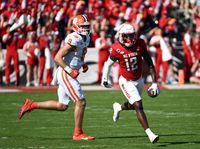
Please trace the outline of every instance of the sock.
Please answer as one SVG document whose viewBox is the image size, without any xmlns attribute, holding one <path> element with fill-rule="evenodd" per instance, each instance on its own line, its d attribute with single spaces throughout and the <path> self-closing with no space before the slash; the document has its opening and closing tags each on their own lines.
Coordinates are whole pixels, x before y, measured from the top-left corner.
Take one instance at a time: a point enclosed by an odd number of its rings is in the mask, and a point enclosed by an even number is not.
<svg viewBox="0 0 200 149">
<path fill-rule="evenodd" d="M 82 128 L 74 128 L 74 135 L 76 136 L 82 134 L 83 132 Z"/>
<path fill-rule="evenodd" d="M 155 135 L 150 129 L 151 128 L 147 128 L 145 131 L 145 132 L 149 137 Z"/>
<path fill-rule="evenodd" d="M 36 109 L 40 107 L 38 105 L 37 102 L 33 102 L 30 107 L 31 107 L 31 111 L 32 109 Z"/>
</svg>

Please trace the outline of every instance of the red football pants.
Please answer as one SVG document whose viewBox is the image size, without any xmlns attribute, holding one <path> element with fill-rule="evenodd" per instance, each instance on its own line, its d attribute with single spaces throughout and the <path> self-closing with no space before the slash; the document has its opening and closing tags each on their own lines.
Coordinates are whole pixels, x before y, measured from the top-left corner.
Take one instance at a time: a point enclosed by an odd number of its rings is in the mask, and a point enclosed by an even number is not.
<svg viewBox="0 0 200 149">
<path fill-rule="evenodd" d="M 43 79 L 45 64 L 45 56 L 41 56 L 39 59 L 40 75 L 39 76 L 39 84 L 43 84 Z"/>
<path fill-rule="evenodd" d="M 156 62 L 155 66 L 156 74 L 156 78 L 157 82 L 159 78 L 160 66 L 162 65 L 163 72 L 162 75 L 162 81 L 165 82 L 167 77 L 168 67 L 168 61 L 162 61 L 162 52 L 160 48 L 155 49 L 157 50 L 156 53 Z"/>
<path fill-rule="evenodd" d="M 48 69 L 46 69 L 46 84 L 49 85 L 50 85 L 53 78 L 52 76 L 53 72 L 52 68 Z"/>
<path fill-rule="evenodd" d="M 8 52 L 7 50 L 6 57 L 6 68 L 5 72 L 6 78 L 6 84 L 8 84 L 9 86 L 10 82 L 10 69 L 12 58 L 14 62 L 14 67 L 16 78 L 16 82 L 19 82 L 19 57 L 17 52 Z"/>
<path fill-rule="evenodd" d="M 189 52 L 185 51 L 184 50 L 185 58 L 184 62 L 185 66 L 185 70 L 184 68 L 185 76 L 185 80 L 188 81 L 189 81 L 189 79 L 191 75 L 191 68 L 193 64 L 191 54 Z"/>
</svg>

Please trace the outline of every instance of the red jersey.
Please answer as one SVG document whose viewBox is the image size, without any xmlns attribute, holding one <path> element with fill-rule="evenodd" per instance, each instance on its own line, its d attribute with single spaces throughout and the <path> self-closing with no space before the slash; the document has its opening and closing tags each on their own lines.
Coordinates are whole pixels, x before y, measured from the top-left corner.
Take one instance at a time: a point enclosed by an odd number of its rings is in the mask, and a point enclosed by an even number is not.
<svg viewBox="0 0 200 149">
<path fill-rule="evenodd" d="M 110 57 L 113 57 L 118 60 L 118 61 L 120 68 L 120 75 L 121 75 L 128 80 L 137 80 L 141 77 L 142 73 L 142 60 L 143 54 L 147 53 L 146 43 L 145 43 L 143 39 L 138 39 L 136 43 L 134 44 L 132 48 L 128 49 L 124 47 L 119 43 L 114 43 L 111 47 L 111 52 Z"/>
</svg>

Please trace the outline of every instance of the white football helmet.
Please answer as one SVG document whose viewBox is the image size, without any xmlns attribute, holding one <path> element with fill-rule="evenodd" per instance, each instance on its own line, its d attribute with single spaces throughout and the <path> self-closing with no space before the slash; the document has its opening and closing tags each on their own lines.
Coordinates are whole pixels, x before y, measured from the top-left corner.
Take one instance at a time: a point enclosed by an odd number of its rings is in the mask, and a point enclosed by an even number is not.
<svg viewBox="0 0 200 149">
<path fill-rule="evenodd" d="M 90 23 L 86 15 L 80 15 L 76 16 L 73 20 L 72 25 L 73 30 L 79 34 L 81 35 L 85 35 L 85 36 L 90 34 Z"/>
<path fill-rule="evenodd" d="M 135 44 L 137 39 L 137 35 L 135 30 L 133 26 L 132 25 L 128 23 L 124 23 L 119 29 L 118 33 L 119 35 L 119 42 L 123 45 L 127 47 L 130 47 Z"/>
</svg>

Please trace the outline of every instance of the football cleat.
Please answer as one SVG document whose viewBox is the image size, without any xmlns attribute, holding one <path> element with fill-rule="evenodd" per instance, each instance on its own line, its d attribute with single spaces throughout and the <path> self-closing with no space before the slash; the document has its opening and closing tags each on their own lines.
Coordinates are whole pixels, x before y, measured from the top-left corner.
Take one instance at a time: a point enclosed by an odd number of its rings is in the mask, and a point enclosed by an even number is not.
<svg viewBox="0 0 200 149">
<path fill-rule="evenodd" d="M 24 103 L 20 109 L 19 113 L 18 114 L 18 119 L 21 119 L 26 112 L 30 112 L 31 110 L 31 103 L 32 105 L 33 101 L 29 99 L 26 99 Z"/>
<path fill-rule="evenodd" d="M 154 135 L 150 137 L 149 138 L 149 139 L 151 143 L 155 143 L 159 140 L 159 136 L 158 135 Z"/>
<path fill-rule="evenodd" d="M 120 112 L 122 109 L 121 110 L 121 105 L 119 103 L 115 102 L 113 105 L 113 112 L 114 110 L 113 115 L 113 121 L 116 122 L 118 121 Z"/>
<path fill-rule="evenodd" d="M 73 138 L 73 140 L 94 140 L 94 138 L 95 137 L 89 136 L 86 134 L 83 133 L 79 135 L 74 135 Z"/>
</svg>

